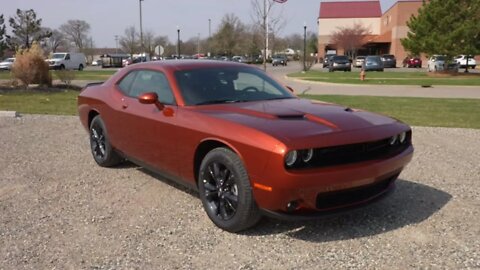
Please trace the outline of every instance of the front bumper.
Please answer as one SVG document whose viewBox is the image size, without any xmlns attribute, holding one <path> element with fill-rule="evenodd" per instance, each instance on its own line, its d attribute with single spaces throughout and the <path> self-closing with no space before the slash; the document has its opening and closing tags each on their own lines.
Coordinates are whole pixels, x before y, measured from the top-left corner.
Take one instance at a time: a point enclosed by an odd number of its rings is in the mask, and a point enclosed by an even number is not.
<svg viewBox="0 0 480 270">
<path fill-rule="evenodd" d="M 384 160 L 375 160 L 316 169 L 307 169 L 284 173 L 272 172 L 272 177 L 278 177 L 273 181 L 264 181 L 265 186 L 270 186 L 272 190 L 254 189 L 255 199 L 260 208 L 269 213 L 306 216 L 315 215 L 367 203 L 387 192 L 394 184 L 396 178 L 413 157 L 413 146 L 410 146 L 400 154 Z M 292 203 L 296 204 L 295 208 L 289 207 Z M 251 179 L 255 182 L 261 179 Z"/>
</svg>

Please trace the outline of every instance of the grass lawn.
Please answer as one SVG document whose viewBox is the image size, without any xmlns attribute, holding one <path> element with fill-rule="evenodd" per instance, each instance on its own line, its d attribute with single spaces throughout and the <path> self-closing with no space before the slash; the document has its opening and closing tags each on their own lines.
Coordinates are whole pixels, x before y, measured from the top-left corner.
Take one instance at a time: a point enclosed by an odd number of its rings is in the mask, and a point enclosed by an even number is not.
<svg viewBox="0 0 480 270">
<path fill-rule="evenodd" d="M 49 92 L 36 90 L 19 91 L 17 90 L 13 92 L 0 93 L 0 110 L 7 110 L 16 111 L 20 113 L 33 114 L 43 114 L 66 115 L 77 115 L 77 97 L 80 91 L 69 90 Z"/>
<path fill-rule="evenodd" d="M 471 128 L 480 129 L 480 99 L 457 99 L 423 98 L 387 97 L 320 95 L 322 96 L 310 95 L 304 95 L 303 98 L 315 99 L 340 104 L 354 108 L 364 109 L 370 111 L 380 113 L 394 117 L 414 126 L 450 127 Z M 5 91 L 0 94 L 0 110 L 11 110 L 26 114 L 42 114 L 73 115 L 77 115 L 77 101 L 78 91 L 70 90 L 48 92 L 39 90 L 32 90 L 24 91 L 17 90 L 9 92 Z"/>
<path fill-rule="evenodd" d="M 340 104 L 354 108 L 362 109 L 387 115 L 401 120 L 410 125 L 417 126 L 446 127 L 473 128 L 480 129 L 480 99 L 454 99 L 432 98 L 388 97 L 356 96 L 322 95 L 304 95 L 303 98 L 313 99 Z"/>
<path fill-rule="evenodd" d="M 303 73 L 299 72 L 290 74 L 287 76 L 295 78 L 312 81 L 335 83 L 356 84 L 392 85 L 441 85 L 480 86 L 480 74 L 476 73 L 464 74 L 462 70 L 457 74 L 453 75 L 422 72 L 366 72 L 366 81 L 361 81 L 359 78 L 360 76 L 358 71 L 348 72 L 324 72 L 313 70 Z"/>
<path fill-rule="evenodd" d="M 117 71 L 113 69 L 104 69 L 106 70 L 101 69 L 103 70 L 83 71 L 74 71 L 75 73 L 75 80 L 79 80 L 100 81 L 104 81 L 106 80 Z M 0 72 L 0 80 L 8 80 L 12 78 L 11 74 L 12 73 L 8 72 L 3 71 L 5 72 Z M 56 75 L 55 76 L 55 71 L 51 71 L 52 73 L 52 78 L 54 79 L 58 79 Z"/>
</svg>

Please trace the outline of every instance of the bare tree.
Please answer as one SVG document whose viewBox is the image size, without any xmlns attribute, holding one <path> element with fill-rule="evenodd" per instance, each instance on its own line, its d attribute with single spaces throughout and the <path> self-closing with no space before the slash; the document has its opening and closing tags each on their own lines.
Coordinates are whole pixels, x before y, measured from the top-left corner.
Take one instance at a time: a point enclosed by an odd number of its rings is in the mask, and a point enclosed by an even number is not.
<svg viewBox="0 0 480 270">
<path fill-rule="evenodd" d="M 51 53 L 51 52 L 55 53 L 59 47 L 64 46 L 65 46 L 65 37 L 61 31 L 57 30 L 52 30 L 49 28 L 45 27 L 44 30 L 46 32 L 50 32 L 51 34 L 49 37 L 44 39 L 43 44 L 44 51 L 47 53 Z"/>
<path fill-rule="evenodd" d="M 131 26 L 126 28 L 124 32 L 124 36 L 121 36 L 120 39 L 119 43 L 123 51 L 129 53 L 133 59 L 133 54 L 135 54 L 138 50 L 140 46 L 140 42 L 139 35 L 136 30 L 134 26 Z"/>
<path fill-rule="evenodd" d="M 366 27 L 360 23 L 356 23 L 351 27 L 337 27 L 338 30 L 332 33 L 331 38 L 331 43 L 340 48 L 344 49 L 346 55 L 350 56 L 352 58 L 356 57 L 357 52 L 365 43 L 365 37 L 370 34 L 370 30 Z"/>
<path fill-rule="evenodd" d="M 143 32 L 143 40 L 144 52 L 150 56 L 154 55 L 154 51 L 156 46 L 155 41 L 155 36 L 153 31 L 149 30 Z"/>
<path fill-rule="evenodd" d="M 274 7 L 279 2 L 272 0 L 251 0 L 253 11 L 252 17 L 254 25 L 261 26 L 262 35 L 264 38 L 263 47 L 264 55 L 264 69 L 266 69 L 266 60 L 268 55 L 268 51 L 270 47 L 275 49 L 275 37 L 285 25 L 285 22 L 282 17 L 281 11 L 275 15 Z M 268 44 L 270 40 L 272 44 Z"/>
<path fill-rule="evenodd" d="M 5 33 L 6 35 L 6 28 L 5 23 L 4 16 L 2 13 L 0 16 L 0 57 L 3 57 L 4 50 L 7 48 L 7 43 Z"/>
<path fill-rule="evenodd" d="M 213 47 L 216 52 L 220 54 L 231 56 L 234 54 L 242 54 L 246 52 L 241 49 L 244 49 L 244 45 L 246 41 L 243 37 L 245 32 L 245 26 L 236 15 L 232 14 L 226 14 L 222 19 L 219 28 L 218 32 L 213 35 L 212 39 Z"/>
<path fill-rule="evenodd" d="M 66 39 L 70 42 L 75 44 L 79 51 L 83 51 L 87 44 L 88 40 L 88 34 L 90 30 L 90 25 L 86 21 L 80 20 L 68 20 L 67 23 L 61 25 L 59 29 L 64 34 Z"/>
</svg>

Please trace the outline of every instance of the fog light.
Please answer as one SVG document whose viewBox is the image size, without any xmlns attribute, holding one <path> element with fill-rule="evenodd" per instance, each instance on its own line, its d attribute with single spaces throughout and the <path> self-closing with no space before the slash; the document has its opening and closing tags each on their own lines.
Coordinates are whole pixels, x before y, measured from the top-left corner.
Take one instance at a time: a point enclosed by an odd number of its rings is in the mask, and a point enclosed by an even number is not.
<svg viewBox="0 0 480 270">
<path fill-rule="evenodd" d="M 297 160 L 298 156 L 298 154 L 296 150 L 294 150 L 289 152 L 288 152 L 286 156 L 285 157 L 285 164 L 289 167 L 293 166 Z"/>
<path fill-rule="evenodd" d="M 298 207 L 298 202 L 296 201 L 292 201 L 288 203 L 287 206 L 287 211 L 290 212 L 291 212 L 297 209 Z"/>
</svg>

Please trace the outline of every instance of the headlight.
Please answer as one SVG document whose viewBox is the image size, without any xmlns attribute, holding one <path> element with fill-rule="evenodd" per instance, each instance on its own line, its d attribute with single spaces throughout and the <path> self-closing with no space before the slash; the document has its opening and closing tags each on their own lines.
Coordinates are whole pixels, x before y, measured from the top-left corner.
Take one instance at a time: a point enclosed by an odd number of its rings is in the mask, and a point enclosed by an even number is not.
<svg viewBox="0 0 480 270">
<path fill-rule="evenodd" d="M 397 137 L 399 136 L 395 135 L 394 136 L 390 138 L 389 143 L 391 146 L 395 145 L 396 141 L 397 143 Z"/>
<path fill-rule="evenodd" d="M 288 152 L 286 156 L 285 157 L 285 164 L 289 167 L 293 166 L 297 160 L 298 156 L 298 152 L 295 150 Z"/>
<path fill-rule="evenodd" d="M 406 138 L 406 132 L 403 132 L 399 134 L 398 139 L 401 144 L 403 144 L 405 142 Z"/>
<path fill-rule="evenodd" d="M 302 159 L 303 162 L 308 163 L 313 157 L 314 152 L 313 149 L 305 149 L 307 150 L 303 150 L 301 155 Z"/>
</svg>

